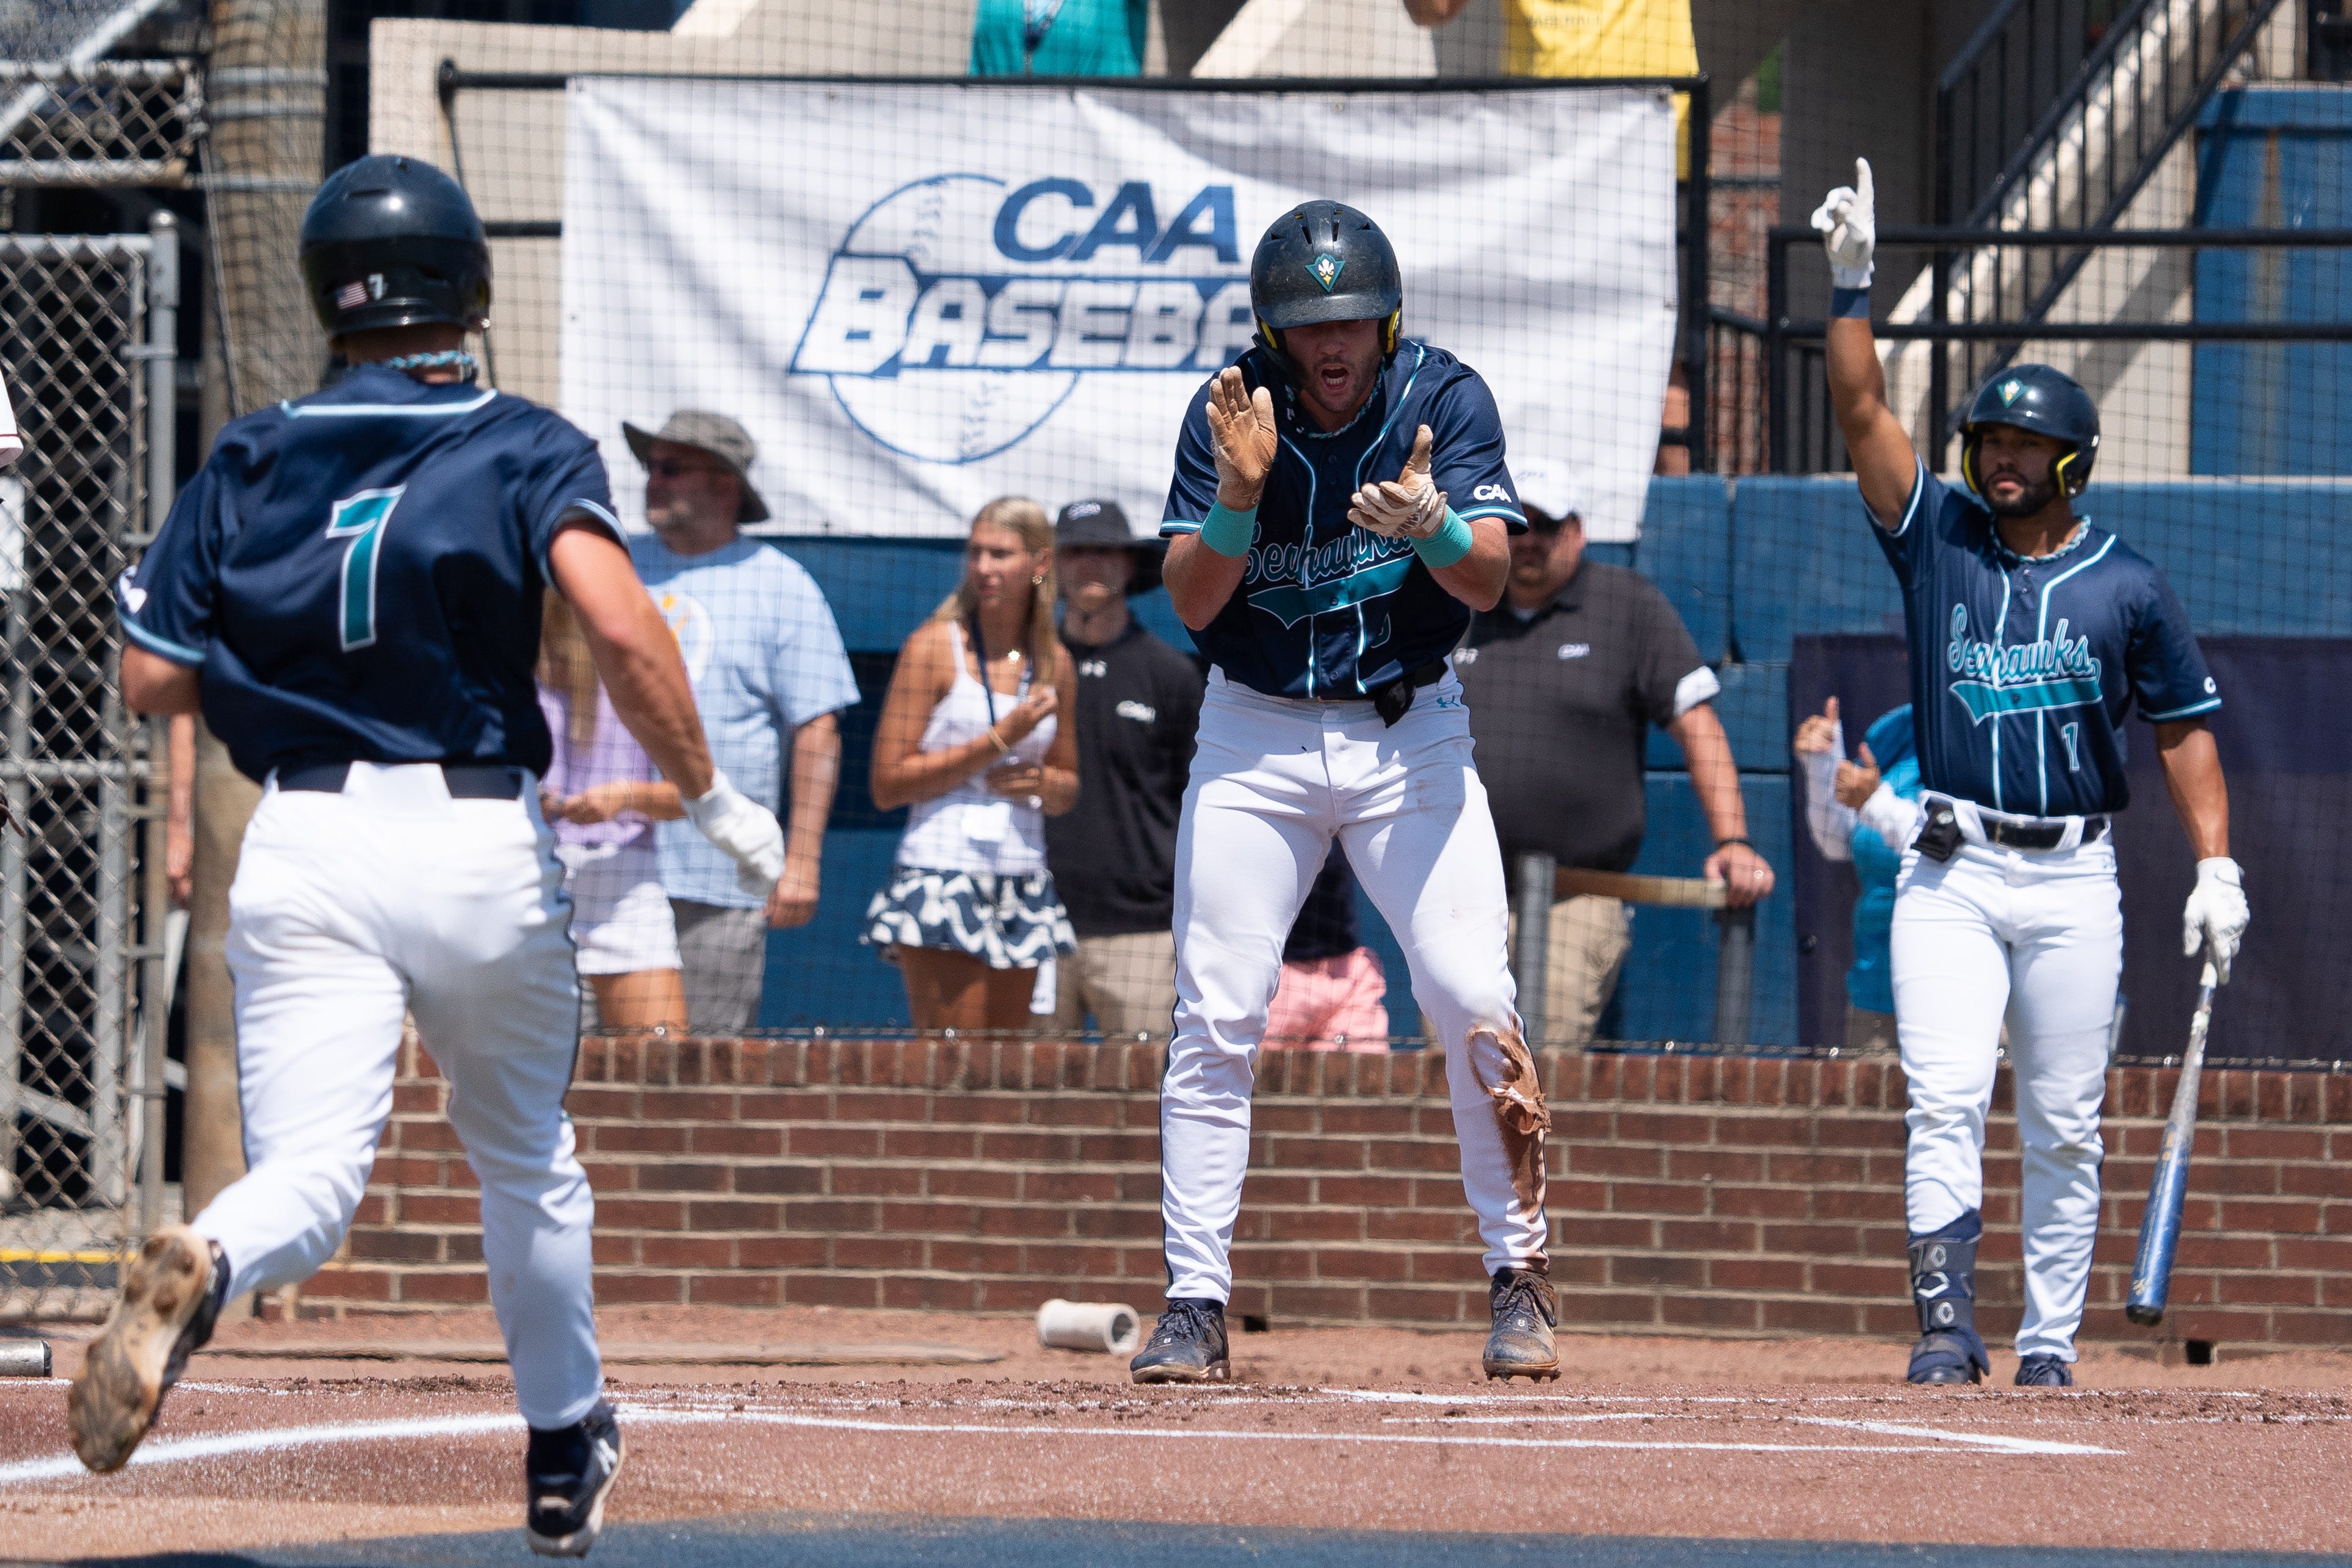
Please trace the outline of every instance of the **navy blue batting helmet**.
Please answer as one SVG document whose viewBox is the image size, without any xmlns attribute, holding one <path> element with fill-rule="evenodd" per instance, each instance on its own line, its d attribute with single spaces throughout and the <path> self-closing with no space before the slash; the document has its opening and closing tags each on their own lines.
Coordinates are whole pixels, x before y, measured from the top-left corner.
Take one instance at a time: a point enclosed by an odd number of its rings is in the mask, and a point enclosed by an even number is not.
<svg viewBox="0 0 2352 1568">
<path fill-rule="evenodd" d="M 491 260 L 483 226 L 466 191 L 446 173 L 421 160 L 397 155 L 369 155 L 344 165 L 325 180 L 305 214 L 299 235 L 299 262 L 310 300 L 330 337 L 368 329 L 436 323 L 478 329 L 487 326 L 491 295 Z"/>
<path fill-rule="evenodd" d="M 1366 319 L 1381 321 L 1382 352 L 1392 355 L 1400 340 L 1402 294 L 1401 270 L 1394 249 L 1376 223 L 1361 212 L 1333 200 L 1306 202 L 1276 222 L 1261 239 L 1253 258 L 1250 277 L 1251 298 L 1261 340 L 1277 355 L 1284 355 L 1278 333 L 1288 329 L 1324 322 Z"/>
<path fill-rule="evenodd" d="M 2008 424 L 2065 442 L 2072 447 L 2053 465 L 2053 478 L 2068 497 L 2079 495 L 2087 484 L 2100 440 L 2098 411 L 2084 389 L 2073 378 L 2048 365 L 2028 364 L 2010 368 L 1989 380 L 1973 398 L 1962 425 L 1962 476 L 1971 490 L 1982 497 L 1976 461 L 1984 425 Z"/>
</svg>

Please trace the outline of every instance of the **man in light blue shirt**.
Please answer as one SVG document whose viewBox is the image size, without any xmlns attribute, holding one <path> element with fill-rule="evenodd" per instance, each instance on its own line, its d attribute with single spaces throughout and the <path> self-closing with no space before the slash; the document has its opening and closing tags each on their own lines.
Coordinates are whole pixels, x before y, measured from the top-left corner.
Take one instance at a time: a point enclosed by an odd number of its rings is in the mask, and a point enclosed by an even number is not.
<svg viewBox="0 0 2352 1568">
<path fill-rule="evenodd" d="M 739 526 L 770 516 L 747 474 L 757 450 L 742 426 L 723 415 L 683 409 L 655 434 L 624 423 L 624 434 L 647 471 L 646 516 L 655 531 L 631 540 L 635 567 L 677 638 L 716 765 L 755 802 L 778 803 L 788 759 L 791 783 L 785 872 L 765 904 L 739 891 L 731 863 L 683 821 L 659 828 L 661 880 L 676 919 L 690 1026 L 698 1034 L 739 1034 L 754 1024 L 761 993 L 767 930 L 806 925 L 817 908 L 824 836 L 837 780 L 841 745 L 836 713 L 858 700 L 856 684 L 835 622 L 817 584 L 799 564 L 764 542 L 741 537 Z"/>
</svg>

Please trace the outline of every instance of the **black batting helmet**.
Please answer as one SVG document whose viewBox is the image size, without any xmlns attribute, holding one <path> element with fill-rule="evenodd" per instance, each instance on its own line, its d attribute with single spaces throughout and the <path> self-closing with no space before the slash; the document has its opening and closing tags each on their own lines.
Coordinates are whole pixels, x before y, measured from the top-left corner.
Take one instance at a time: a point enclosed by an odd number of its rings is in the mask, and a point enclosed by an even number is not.
<svg viewBox="0 0 2352 1568">
<path fill-rule="evenodd" d="M 478 329 L 487 326 L 491 295 L 491 261 L 483 226 L 466 192 L 451 177 L 421 160 L 398 155 L 370 155 L 345 165 L 326 179 L 305 214 L 299 235 L 299 263 L 311 301 L 330 338 L 366 329 L 437 323 Z"/>
<path fill-rule="evenodd" d="M 1376 223 L 1363 213 L 1338 202 L 1320 200 L 1305 203 L 1276 222 L 1263 236 L 1253 257 L 1250 278 L 1251 298 L 1260 340 L 1279 357 L 1284 355 L 1278 333 L 1287 329 L 1323 322 L 1367 319 L 1381 321 L 1382 353 L 1393 354 L 1400 340 L 1402 297 L 1401 269 L 1393 248 Z"/>
<path fill-rule="evenodd" d="M 2045 364 L 2013 366 L 1987 382 L 1972 401 L 1962 424 L 1962 475 L 1972 492 L 1982 495 L 1976 464 L 1984 425 L 2007 424 L 2061 440 L 2071 446 L 2053 465 L 2053 478 L 2068 497 L 2078 496 L 2087 485 L 2100 439 L 2098 412 L 2084 389 L 2071 377 Z"/>
</svg>

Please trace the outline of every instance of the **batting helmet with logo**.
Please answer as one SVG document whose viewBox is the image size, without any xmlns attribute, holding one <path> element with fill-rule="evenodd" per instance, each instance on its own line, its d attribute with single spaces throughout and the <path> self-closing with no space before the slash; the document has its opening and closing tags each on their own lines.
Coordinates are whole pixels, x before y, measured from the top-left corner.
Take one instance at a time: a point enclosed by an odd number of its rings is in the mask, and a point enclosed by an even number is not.
<svg viewBox="0 0 2352 1568">
<path fill-rule="evenodd" d="M 2047 365 L 2029 364 L 2011 368 L 1994 376 L 1976 393 L 1962 424 L 1962 475 L 1970 489 L 1982 497 L 1976 461 L 1984 425 L 2008 424 L 2068 443 L 2071 448 L 2053 466 L 2053 478 L 2069 497 L 2079 495 L 2087 485 L 2100 439 L 2098 411 L 2084 388 L 2071 377 Z"/>
<path fill-rule="evenodd" d="M 1257 246 L 1251 266 L 1250 292 L 1259 336 L 1269 350 L 1286 360 L 1278 334 L 1285 329 L 1323 322 L 1367 319 L 1381 321 L 1382 353 L 1393 354 L 1400 340 L 1402 295 L 1401 271 L 1394 249 L 1375 222 L 1363 213 L 1338 202 L 1320 200 L 1303 204 L 1271 225 Z"/>
<path fill-rule="evenodd" d="M 463 187 L 430 163 L 404 156 L 371 155 L 346 164 L 325 180 L 305 214 L 299 234 L 299 259 L 311 302 L 330 337 L 374 329 L 439 323 L 478 329 L 487 326 L 491 295 L 491 261 L 483 226 Z"/>
</svg>

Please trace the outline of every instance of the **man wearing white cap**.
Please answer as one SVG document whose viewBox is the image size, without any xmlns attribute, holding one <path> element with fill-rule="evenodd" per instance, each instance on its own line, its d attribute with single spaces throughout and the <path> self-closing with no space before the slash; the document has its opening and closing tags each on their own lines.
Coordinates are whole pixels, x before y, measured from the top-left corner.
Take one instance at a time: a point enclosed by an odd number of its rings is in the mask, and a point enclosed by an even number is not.
<svg viewBox="0 0 2352 1568">
<path fill-rule="evenodd" d="M 1511 571 L 1502 602 L 1474 618 L 1466 647 L 1454 657 L 1507 867 L 1527 852 L 1550 852 L 1559 867 L 1624 873 L 1638 856 L 1646 823 L 1643 756 L 1651 724 L 1671 732 L 1683 749 L 1716 845 L 1701 869 L 1707 880 L 1723 882 L 1732 905 L 1748 906 L 1771 892 L 1774 873 L 1748 841 L 1736 764 L 1712 701 L 1721 687 L 1669 601 L 1634 570 L 1585 559 L 1583 523 L 1564 469 L 1546 460 L 1514 461 L 1513 469 L 1530 530 L 1511 538 Z M 1543 1019 L 1547 1042 L 1580 1044 L 1591 1040 L 1630 945 L 1630 912 L 1615 898 L 1578 894 L 1553 904 Z"/>
</svg>

